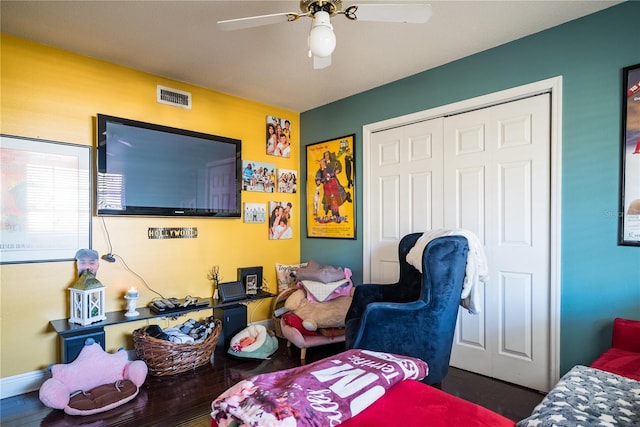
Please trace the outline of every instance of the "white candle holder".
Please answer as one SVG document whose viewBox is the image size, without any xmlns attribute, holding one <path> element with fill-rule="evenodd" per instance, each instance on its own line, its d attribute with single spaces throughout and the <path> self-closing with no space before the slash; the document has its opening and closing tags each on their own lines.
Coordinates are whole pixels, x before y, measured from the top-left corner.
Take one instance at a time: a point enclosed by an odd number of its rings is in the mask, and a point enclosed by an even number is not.
<svg viewBox="0 0 640 427">
<path fill-rule="evenodd" d="M 133 296 L 125 295 L 125 300 L 127 300 L 127 311 L 124 315 L 127 317 L 134 317 L 139 315 L 140 314 L 136 309 L 137 302 L 138 298 L 137 296 Z"/>
</svg>

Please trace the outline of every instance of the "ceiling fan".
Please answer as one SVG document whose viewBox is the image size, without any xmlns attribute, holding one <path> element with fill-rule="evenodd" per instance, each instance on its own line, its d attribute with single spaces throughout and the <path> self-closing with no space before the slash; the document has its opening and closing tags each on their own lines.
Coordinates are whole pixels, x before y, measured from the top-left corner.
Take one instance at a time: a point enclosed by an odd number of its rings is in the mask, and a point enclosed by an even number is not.
<svg viewBox="0 0 640 427">
<path fill-rule="evenodd" d="M 314 60 L 314 69 L 322 69 L 331 65 L 331 55 L 336 45 L 336 38 L 330 21 L 331 17 L 340 14 L 353 21 L 393 22 L 404 23 L 424 23 L 428 21 L 432 13 L 430 5 L 425 3 L 407 3 L 369 4 L 351 5 L 342 10 L 342 0 L 300 0 L 300 8 L 302 13 L 290 12 L 279 13 L 218 21 L 218 25 L 221 30 L 235 30 L 294 21 L 302 17 L 308 17 L 313 19 L 308 39 L 309 54 Z"/>
</svg>

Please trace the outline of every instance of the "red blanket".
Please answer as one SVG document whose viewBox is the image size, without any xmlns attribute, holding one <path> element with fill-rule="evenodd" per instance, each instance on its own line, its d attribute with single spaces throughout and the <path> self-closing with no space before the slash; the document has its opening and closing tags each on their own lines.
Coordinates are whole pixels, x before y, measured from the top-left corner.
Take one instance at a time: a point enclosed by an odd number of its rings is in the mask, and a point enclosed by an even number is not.
<svg viewBox="0 0 640 427">
<path fill-rule="evenodd" d="M 462 399 L 420 382 L 409 380 L 396 385 L 371 406 L 358 415 L 344 422 L 340 427 L 444 427 L 515 427 L 515 422 L 484 407 Z"/>
<path fill-rule="evenodd" d="M 282 371 L 260 375 L 241 381 L 214 400 L 211 415 L 214 421 L 220 427 L 239 425 L 284 426 L 334 426 L 340 424 L 361 412 L 377 400 L 396 384 L 406 379 L 422 379 L 428 374 L 427 364 L 419 359 L 385 353 L 353 349 L 308 365 Z"/>
</svg>

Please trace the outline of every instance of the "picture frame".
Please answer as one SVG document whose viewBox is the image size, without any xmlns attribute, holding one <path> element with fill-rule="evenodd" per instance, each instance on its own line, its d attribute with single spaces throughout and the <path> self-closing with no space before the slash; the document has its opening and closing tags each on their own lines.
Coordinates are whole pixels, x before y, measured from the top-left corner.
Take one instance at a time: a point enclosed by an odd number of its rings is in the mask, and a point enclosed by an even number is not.
<svg viewBox="0 0 640 427">
<path fill-rule="evenodd" d="M 263 203 L 259 203 L 245 202 L 244 204 L 243 223 L 264 224 L 266 221 L 266 215 L 267 217 L 266 209 L 266 205 Z"/>
<path fill-rule="evenodd" d="M 276 177 L 276 169 L 275 164 L 251 160 L 242 160 L 242 191 L 265 192 L 270 193 L 274 192 Z"/>
<path fill-rule="evenodd" d="M 293 143 L 292 136 L 291 122 L 289 119 L 272 116 L 266 116 L 266 154 L 269 155 L 287 158 L 291 157 L 291 147 Z"/>
<path fill-rule="evenodd" d="M 253 267 L 243 267 L 237 269 L 237 280 L 242 283 L 245 287 L 245 291 L 247 295 L 254 295 L 262 290 L 263 276 L 263 266 L 255 266 Z M 249 293 L 249 285 L 251 285 L 253 289 L 253 293 Z"/>
<path fill-rule="evenodd" d="M 62 261 L 73 260 L 78 248 L 91 248 L 92 186 L 91 161 L 91 147 L 60 142 L 1 134 L 0 139 L 0 161 L 2 165 L 0 183 L 0 221 L 1 227 L 0 264 Z"/>
<path fill-rule="evenodd" d="M 253 295 L 257 294 L 257 275 L 253 274 L 251 274 L 246 276 L 245 281 L 245 291 L 246 295 Z"/>
<path fill-rule="evenodd" d="M 294 207 L 292 201 L 269 201 L 269 213 L 268 236 L 269 240 L 283 240 L 292 239 L 293 235 L 295 216 Z"/>
<path fill-rule="evenodd" d="M 297 184 L 298 176 L 296 170 L 290 169 L 278 168 L 277 191 L 281 193 L 286 193 L 295 194 L 297 191 Z"/>
<path fill-rule="evenodd" d="M 306 193 L 307 215 L 307 238 L 356 239 L 356 224 L 355 157 L 355 134 L 345 136 L 312 144 L 306 146 L 306 164 L 307 184 Z"/>
<path fill-rule="evenodd" d="M 619 223 L 618 245 L 640 246 L 640 64 L 623 68 L 622 73 L 623 86 L 622 91 L 622 136 L 620 190 Z"/>
</svg>

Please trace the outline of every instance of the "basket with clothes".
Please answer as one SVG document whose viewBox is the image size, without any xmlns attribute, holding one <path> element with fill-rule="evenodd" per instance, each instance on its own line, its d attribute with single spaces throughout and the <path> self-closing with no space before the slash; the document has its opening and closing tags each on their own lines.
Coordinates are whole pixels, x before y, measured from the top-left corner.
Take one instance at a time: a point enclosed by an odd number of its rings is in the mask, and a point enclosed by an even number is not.
<svg viewBox="0 0 640 427">
<path fill-rule="evenodd" d="M 222 329 L 222 321 L 211 316 L 200 322 L 190 319 L 178 326 L 162 329 L 157 325 L 151 325 L 133 331 L 134 347 L 140 359 L 144 360 L 148 367 L 150 375 L 157 376 L 173 375 L 195 369 L 210 362 Z"/>
</svg>

